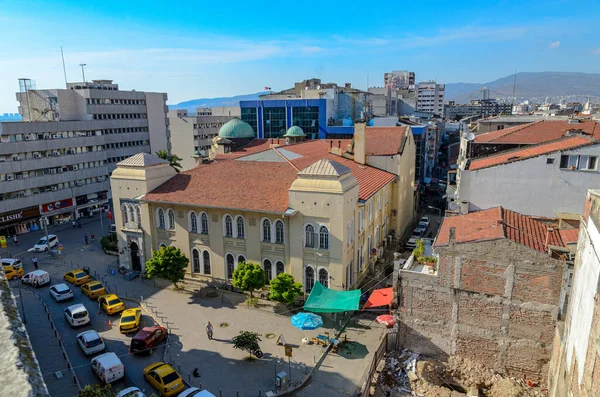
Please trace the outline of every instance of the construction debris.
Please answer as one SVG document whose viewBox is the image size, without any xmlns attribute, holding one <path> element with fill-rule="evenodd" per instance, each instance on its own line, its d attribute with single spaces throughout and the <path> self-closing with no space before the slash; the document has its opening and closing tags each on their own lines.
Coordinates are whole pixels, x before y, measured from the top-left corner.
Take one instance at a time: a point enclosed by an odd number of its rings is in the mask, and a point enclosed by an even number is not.
<svg viewBox="0 0 600 397">
<path fill-rule="evenodd" d="M 378 366 L 377 386 L 371 389 L 371 396 L 381 396 L 398 397 L 413 396 L 424 397 L 428 396 L 445 397 L 543 397 L 547 393 L 522 380 L 506 377 L 470 361 L 459 357 L 451 357 L 447 363 L 428 358 L 407 350 L 388 353 Z"/>
</svg>

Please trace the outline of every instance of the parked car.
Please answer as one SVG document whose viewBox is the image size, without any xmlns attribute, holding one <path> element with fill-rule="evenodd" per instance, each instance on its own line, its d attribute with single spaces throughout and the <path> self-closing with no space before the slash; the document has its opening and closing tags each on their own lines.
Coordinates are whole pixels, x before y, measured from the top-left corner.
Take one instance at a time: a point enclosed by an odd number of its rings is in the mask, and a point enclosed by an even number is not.
<svg viewBox="0 0 600 397">
<path fill-rule="evenodd" d="M 78 334 L 76 338 L 79 346 L 86 356 L 95 354 L 101 352 L 105 350 L 105 345 L 103 340 L 95 330 L 89 330 Z"/>
<path fill-rule="evenodd" d="M 91 300 L 95 300 L 99 297 L 106 294 L 105 287 L 98 281 L 91 281 L 81 286 L 81 289 L 84 295 L 88 296 Z"/>
<path fill-rule="evenodd" d="M 116 394 L 116 397 L 146 397 L 146 396 L 139 388 L 135 387 L 129 387 L 125 389 Z"/>
<path fill-rule="evenodd" d="M 44 252 L 57 245 L 58 245 L 59 241 L 57 236 L 53 234 L 49 234 L 47 241 L 45 236 L 36 242 L 33 248 L 34 253 L 35 252 Z"/>
<path fill-rule="evenodd" d="M 90 318 L 89 314 L 87 310 L 83 304 L 76 304 L 68 307 L 64 310 L 64 314 L 67 321 L 72 328 L 90 323 Z"/>
<path fill-rule="evenodd" d="M 21 277 L 21 282 L 24 284 L 28 284 L 33 286 L 37 288 L 38 287 L 51 283 L 51 278 L 48 272 L 41 270 L 36 270 L 31 272 L 30 272 Z"/>
<path fill-rule="evenodd" d="M 180 393 L 177 397 L 216 397 L 215 395 L 206 390 L 203 390 L 196 387 L 190 387 L 192 388 L 187 389 Z"/>
<path fill-rule="evenodd" d="M 61 284 L 56 284 L 50 287 L 49 290 L 50 295 L 58 302 L 74 298 L 73 292 L 66 283 L 59 283 Z"/>
<path fill-rule="evenodd" d="M 124 310 L 121 314 L 120 324 L 119 329 L 122 334 L 132 333 L 133 332 L 137 332 L 139 329 L 141 318 L 141 308 L 129 308 L 131 309 Z"/>
<path fill-rule="evenodd" d="M 135 354 L 144 353 L 150 355 L 153 353 L 153 349 L 159 345 L 167 336 L 167 329 L 161 326 L 156 325 L 156 326 L 142 328 L 131 340 L 129 352 Z"/>
<path fill-rule="evenodd" d="M 405 245 L 406 248 L 411 250 L 415 248 L 416 248 L 416 244 L 417 238 L 411 237 L 407 242 Z"/>
<path fill-rule="evenodd" d="M 105 311 L 109 315 L 115 314 L 125 310 L 125 306 L 123 302 L 119 298 L 116 294 L 108 294 L 102 296 L 98 299 L 101 309 Z"/>
<path fill-rule="evenodd" d="M 11 280 L 15 278 L 19 278 L 24 276 L 24 270 L 21 259 L 2 258 L 2 263 L 5 274 L 7 280 Z"/>
<path fill-rule="evenodd" d="M 108 352 L 95 357 L 91 361 L 91 367 L 93 371 L 99 378 L 102 382 L 108 384 L 117 381 L 125 376 L 125 369 L 123 364 L 116 354 L 112 352 Z"/>
<path fill-rule="evenodd" d="M 157 362 L 146 367 L 143 372 L 144 379 L 152 385 L 162 396 L 167 397 L 175 396 L 182 391 L 185 387 L 183 380 L 175 370 L 169 365 L 162 362 Z"/>
<path fill-rule="evenodd" d="M 71 271 L 64 274 L 64 280 L 68 282 L 76 285 L 79 286 L 86 283 L 90 281 L 90 276 L 85 271 L 78 269 Z"/>
<path fill-rule="evenodd" d="M 411 238 L 421 238 L 422 236 L 422 232 L 417 228 L 415 228 L 412 233 L 410 237 Z"/>
<path fill-rule="evenodd" d="M 430 222 L 429 216 L 424 216 L 420 218 L 419 224 L 424 223 L 427 229 L 428 226 L 429 228 Z"/>
<path fill-rule="evenodd" d="M 418 232 L 422 235 L 426 232 L 427 228 L 427 225 L 425 223 L 421 222 L 417 226 L 414 231 Z"/>
</svg>

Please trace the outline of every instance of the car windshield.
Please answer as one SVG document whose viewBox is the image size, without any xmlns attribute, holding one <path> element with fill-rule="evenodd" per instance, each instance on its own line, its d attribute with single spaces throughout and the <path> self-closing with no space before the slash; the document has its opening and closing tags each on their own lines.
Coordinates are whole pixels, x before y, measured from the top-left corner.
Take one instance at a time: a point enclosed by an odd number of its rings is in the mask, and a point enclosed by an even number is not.
<svg viewBox="0 0 600 397">
<path fill-rule="evenodd" d="M 166 385 L 170 384 L 170 383 L 175 381 L 178 380 L 179 377 L 176 372 L 171 372 L 162 378 L 163 384 Z"/>
<path fill-rule="evenodd" d="M 46 244 L 46 239 L 44 238 L 40 239 L 36 244 L 37 245 L 42 245 Z"/>
<path fill-rule="evenodd" d="M 114 299 L 109 301 L 108 300 L 108 304 L 112 306 L 112 305 L 116 305 L 122 302 L 118 299 Z"/>
<path fill-rule="evenodd" d="M 103 287 L 101 284 L 97 284 L 90 287 L 90 289 L 94 291 L 104 288 Z"/>
<path fill-rule="evenodd" d="M 81 273 L 79 273 L 75 274 L 75 277 L 78 278 L 82 278 L 88 275 L 86 274 L 88 273 L 83 272 Z"/>
<path fill-rule="evenodd" d="M 131 322 L 135 321 L 135 316 L 125 316 L 127 317 L 123 317 L 121 320 L 122 323 Z"/>
</svg>

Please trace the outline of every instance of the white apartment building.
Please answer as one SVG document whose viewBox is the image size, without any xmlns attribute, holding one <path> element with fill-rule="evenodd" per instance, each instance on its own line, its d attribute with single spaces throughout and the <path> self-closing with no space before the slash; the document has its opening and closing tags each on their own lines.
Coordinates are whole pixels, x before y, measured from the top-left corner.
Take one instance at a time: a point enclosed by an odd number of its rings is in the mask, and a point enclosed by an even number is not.
<svg viewBox="0 0 600 397">
<path fill-rule="evenodd" d="M 108 201 L 110 194 L 109 177 L 117 162 L 141 152 L 155 152 L 159 150 L 170 150 L 166 100 L 168 94 L 121 90 L 110 80 L 96 80 L 80 83 L 68 83 L 66 89 L 35 89 L 30 79 L 20 79 L 21 90 L 16 94 L 23 121 L 0 123 L 0 235 L 22 234 L 41 227 L 39 220 L 44 215 L 53 223 L 69 221 Z"/>
<path fill-rule="evenodd" d="M 393 71 L 384 73 L 384 87 L 396 90 L 403 90 L 414 89 L 415 83 L 415 73 L 404 70 L 395 70 Z"/>
<path fill-rule="evenodd" d="M 429 81 L 427 82 L 420 82 L 416 87 L 417 98 L 416 107 L 416 111 L 432 113 L 441 116 L 445 115 L 444 114 L 445 84 L 438 84 L 434 81 Z"/>
</svg>

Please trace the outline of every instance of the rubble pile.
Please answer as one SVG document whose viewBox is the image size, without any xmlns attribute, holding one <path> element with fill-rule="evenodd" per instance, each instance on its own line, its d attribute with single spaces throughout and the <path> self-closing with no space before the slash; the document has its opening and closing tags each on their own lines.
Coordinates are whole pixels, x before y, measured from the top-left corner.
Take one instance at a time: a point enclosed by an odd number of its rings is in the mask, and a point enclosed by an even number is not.
<svg viewBox="0 0 600 397">
<path fill-rule="evenodd" d="M 538 388 L 528 385 L 525 381 L 506 377 L 473 362 L 459 357 L 451 357 L 446 363 L 434 359 L 423 357 L 416 353 L 407 350 L 390 352 L 379 365 L 378 370 L 377 386 L 371 389 L 373 396 L 405 397 L 403 396 L 470 397 L 542 397 L 546 394 Z"/>
</svg>

